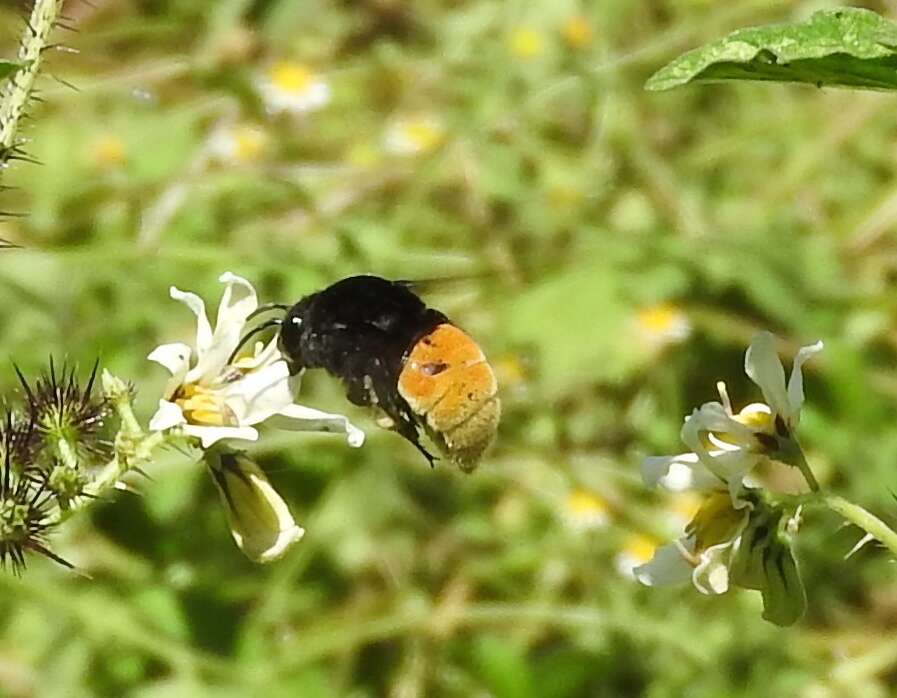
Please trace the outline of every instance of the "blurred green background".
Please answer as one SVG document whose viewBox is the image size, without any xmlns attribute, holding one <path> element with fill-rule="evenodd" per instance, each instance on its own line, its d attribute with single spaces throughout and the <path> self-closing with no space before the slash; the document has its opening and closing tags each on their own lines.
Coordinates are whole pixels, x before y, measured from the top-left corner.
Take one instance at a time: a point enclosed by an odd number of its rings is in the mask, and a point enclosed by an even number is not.
<svg viewBox="0 0 897 698">
<path fill-rule="evenodd" d="M 214 308 L 226 269 L 250 278 L 266 300 L 290 301 L 352 273 L 457 280 L 431 285 L 426 298 L 478 338 L 499 373 L 505 412 L 497 443 L 477 472 L 467 478 L 444 463 L 431 471 L 415 449 L 345 401 L 334 379 L 309 374 L 300 399 L 307 405 L 346 413 L 369 434 L 360 451 L 336 437 L 268 432 L 252 451 L 309 532 L 283 560 L 262 568 L 245 560 L 233 544 L 211 480 L 197 463 L 177 451 L 164 452 L 137 487 L 71 521 L 56 536 L 56 550 L 93 576 L 91 581 L 37 559 L 22 579 L 1 575 L 0 692 L 10 696 L 211 696 L 571 698 L 581 696 L 897 696 L 897 584 L 891 559 L 873 545 L 844 560 L 860 534 L 821 514 L 807 518 L 798 545 L 811 610 L 795 628 L 781 629 L 761 621 L 759 593 L 740 591 L 709 599 L 691 589 L 640 588 L 626 571 L 687 521 L 695 501 L 645 490 L 638 475 L 641 456 L 677 452 L 680 420 L 725 378 L 737 407 L 760 398 L 741 370 L 746 342 L 761 327 L 781 335 L 784 351 L 822 338 L 827 350 L 809 365 L 802 440 L 821 481 L 893 522 L 896 518 L 897 291 L 897 96 L 763 84 L 704 86 L 655 95 L 641 90 L 646 77 L 680 52 L 743 25 L 799 18 L 835 3 L 816 1 L 615 0 L 518 2 L 486 0 L 95 0 L 66 3 L 67 25 L 52 37 L 80 53 L 52 51 L 23 135 L 39 165 L 17 163 L 5 172 L 0 209 L 29 215 L 0 221 L 0 235 L 26 248 L 0 254 L 0 315 L 5 363 L 0 388 L 15 399 L 12 359 L 31 374 L 53 354 L 89 366 L 93 359 L 136 383 L 141 418 L 151 415 L 167 376 L 144 356 L 160 342 L 191 339 L 192 315 L 167 297 L 170 284 L 198 292 Z M 0 18 L 6 57 L 22 25 L 19 3 L 5 3 Z M 294 90 L 302 112 L 271 113 L 273 88 Z M 768 473 L 777 487 L 792 487 L 794 473 Z M 897 20 L 888 2 L 863 4 Z M 303 100 L 325 84 L 330 100 Z"/>
</svg>

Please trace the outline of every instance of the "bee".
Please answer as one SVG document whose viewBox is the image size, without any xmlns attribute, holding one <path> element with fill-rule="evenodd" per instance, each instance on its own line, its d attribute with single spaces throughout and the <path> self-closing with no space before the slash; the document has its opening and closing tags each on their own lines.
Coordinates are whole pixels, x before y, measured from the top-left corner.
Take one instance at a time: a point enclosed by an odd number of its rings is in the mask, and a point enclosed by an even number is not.
<svg viewBox="0 0 897 698">
<path fill-rule="evenodd" d="M 501 411 L 495 374 L 478 344 L 438 310 L 428 307 L 411 289 L 412 283 L 365 275 L 346 278 L 304 298 L 291 307 L 279 306 L 287 311 L 280 321 L 278 344 L 293 376 L 307 369 L 323 369 L 344 383 L 349 401 L 358 406 L 375 406 L 385 417 L 377 422 L 410 441 L 433 466 L 435 458 L 420 442 L 421 431 L 427 435 L 443 455 L 467 472 L 473 471 L 496 434 Z"/>
</svg>

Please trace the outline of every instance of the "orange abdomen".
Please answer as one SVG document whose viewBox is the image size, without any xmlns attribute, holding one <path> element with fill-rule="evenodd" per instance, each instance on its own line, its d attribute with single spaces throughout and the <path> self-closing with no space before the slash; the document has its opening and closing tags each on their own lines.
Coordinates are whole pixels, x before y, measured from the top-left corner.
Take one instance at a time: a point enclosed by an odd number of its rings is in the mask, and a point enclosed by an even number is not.
<svg viewBox="0 0 897 698">
<path fill-rule="evenodd" d="M 448 457 L 466 471 L 474 470 L 484 451 L 494 439 L 500 417 L 500 402 L 497 396 L 497 382 L 493 371 L 481 349 L 465 332 L 445 322 L 419 340 L 408 355 L 398 380 L 398 392 Z"/>
</svg>

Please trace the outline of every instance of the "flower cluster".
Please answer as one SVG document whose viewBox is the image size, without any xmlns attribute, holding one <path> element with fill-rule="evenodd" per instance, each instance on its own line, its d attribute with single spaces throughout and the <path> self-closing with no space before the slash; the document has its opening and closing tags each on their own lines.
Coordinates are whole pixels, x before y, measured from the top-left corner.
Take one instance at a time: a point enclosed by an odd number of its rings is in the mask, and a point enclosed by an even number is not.
<svg viewBox="0 0 897 698">
<path fill-rule="evenodd" d="M 674 491 L 693 490 L 704 493 L 704 501 L 680 539 L 658 549 L 649 563 L 634 568 L 635 577 L 648 586 L 690 582 L 704 594 L 722 594 L 733 585 L 762 591 L 766 618 L 781 625 L 793 624 L 805 609 L 804 591 L 792 551 L 792 539 L 798 528 L 800 508 L 781 505 L 762 490 L 746 486 L 745 479 L 764 460 L 800 467 L 812 489 L 819 488 L 807 465 L 795 435 L 804 399 L 802 366 L 806 360 L 823 348 L 821 342 L 800 349 L 786 385 L 784 369 L 776 353 L 774 336 L 762 332 L 753 340 L 745 355 L 745 372 L 762 391 L 765 403 L 752 403 L 735 413 L 723 382 L 717 385 L 721 400 L 703 404 L 685 420 L 680 437 L 692 451 L 673 456 L 649 457 L 642 465 L 645 483 Z"/>
<path fill-rule="evenodd" d="M 171 373 L 158 408 L 149 425 L 151 430 L 186 437 L 204 450 L 204 459 L 221 494 L 234 540 L 247 557 L 259 562 L 268 562 L 281 556 L 304 532 L 293 519 L 286 504 L 269 482 L 260 468 L 244 454 L 234 449 L 233 442 L 258 440 L 258 427 L 263 422 L 291 430 L 337 432 L 345 434 L 349 445 L 357 447 L 363 443 L 364 434 L 341 415 L 331 414 L 293 403 L 298 386 L 278 348 L 276 336 L 266 344 L 258 342 L 249 353 L 235 355 L 250 318 L 259 308 L 256 291 L 247 280 L 228 272 L 219 277 L 225 287 L 219 306 L 214 331 L 207 317 L 204 303 L 199 296 L 171 287 L 170 296 L 186 305 L 197 319 L 195 348 L 179 343 L 160 345 L 147 358 L 162 365 Z"/>
</svg>

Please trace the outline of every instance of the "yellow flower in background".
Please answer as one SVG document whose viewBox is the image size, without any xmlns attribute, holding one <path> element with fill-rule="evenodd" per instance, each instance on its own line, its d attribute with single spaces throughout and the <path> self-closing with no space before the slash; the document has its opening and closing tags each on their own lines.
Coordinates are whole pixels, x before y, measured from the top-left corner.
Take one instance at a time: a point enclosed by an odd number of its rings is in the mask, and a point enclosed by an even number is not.
<svg viewBox="0 0 897 698">
<path fill-rule="evenodd" d="M 624 577 L 635 580 L 634 569 L 649 562 L 653 557 L 656 547 L 656 542 L 650 537 L 639 534 L 629 536 L 614 559 L 615 568 Z"/>
<path fill-rule="evenodd" d="M 635 320 L 636 331 L 644 344 L 650 349 L 661 349 L 667 346 L 685 341 L 690 335 L 693 327 L 687 315 L 682 309 L 671 303 L 662 303 L 642 308 L 636 313 Z"/>
<path fill-rule="evenodd" d="M 582 488 L 576 488 L 569 492 L 564 502 L 563 517 L 568 526 L 577 531 L 589 531 L 604 527 L 608 524 L 610 519 L 608 505 L 604 500 L 592 491 Z"/>
<path fill-rule="evenodd" d="M 505 389 L 517 387 L 526 382 L 527 378 L 526 369 L 522 360 L 517 354 L 510 353 L 506 353 L 498 356 L 492 364 L 498 378 L 499 382 Z"/>
<path fill-rule="evenodd" d="M 216 128 L 210 137 L 208 143 L 209 153 L 214 160 L 224 164 L 237 164 L 250 162 L 258 160 L 265 148 L 269 140 L 268 133 L 256 125 L 248 124 L 234 124 Z"/>
<path fill-rule="evenodd" d="M 441 121 L 431 116 L 419 116 L 399 119 L 393 122 L 385 131 L 383 144 L 384 150 L 395 155 L 409 156 L 427 154 L 437 149 L 445 140 L 445 129 Z"/>
<path fill-rule="evenodd" d="M 680 492 L 671 496 L 664 507 L 665 517 L 670 524 L 670 528 L 678 530 L 684 530 L 687 525 L 696 515 L 702 504 L 702 497 L 693 492 Z"/>
<path fill-rule="evenodd" d="M 585 194 L 583 190 L 577 186 L 572 184 L 558 184 L 549 188 L 548 193 L 548 201 L 550 205 L 556 209 L 563 210 L 576 208 L 585 198 Z"/>
<path fill-rule="evenodd" d="M 122 140 L 117 136 L 113 134 L 102 134 L 91 141 L 88 147 L 88 157 L 94 166 L 101 169 L 114 169 L 123 166 L 127 161 L 127 154 L 125 146 Z"/>
<path fill-rule="evenodd" d="M 327 105 L 330 100 L 330 88 L 327 82 L 308 67 L 300 63 L 289 61 L 280 61 L 269 67 L 261 77 L 257 87 L 268 112 L 272 114 L 290 113 L 296 115 L 317 110 Z"/>
<path fill-rule="evenodd" d="M 367 168 L 374 166 L 381 162 L 383 151 L 376 145 L 370 142 L 360 142 L 352 145 L 348 150 L 345 157 L 348 163 L 356 167 Z"/>
<path fill-rule="evenodd" d="M 582 16 L 573 16 L 563 24 L 561 33 L 567 44 L 572 48 L 577 49 L 581 49 L 586 47 L 590 44 L 593 37 L 593 30 L 588 20 Z"/>
<path fill-rule="evenodd" d="M 510 51 L 513 56 L 522 59 L 531 59 L 539 56 L 544 53 L 545 47 L 545 41 L 542 34 L 528 27 L 517 27 L 510 35 L 508 45 Z"/>
</svg>

